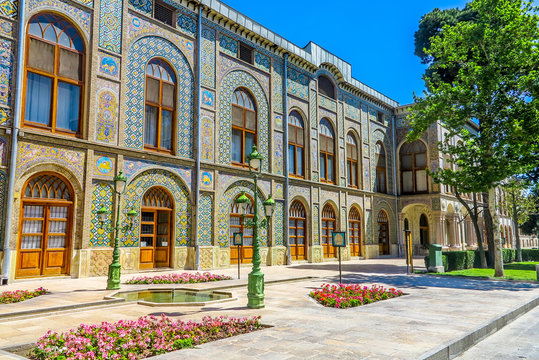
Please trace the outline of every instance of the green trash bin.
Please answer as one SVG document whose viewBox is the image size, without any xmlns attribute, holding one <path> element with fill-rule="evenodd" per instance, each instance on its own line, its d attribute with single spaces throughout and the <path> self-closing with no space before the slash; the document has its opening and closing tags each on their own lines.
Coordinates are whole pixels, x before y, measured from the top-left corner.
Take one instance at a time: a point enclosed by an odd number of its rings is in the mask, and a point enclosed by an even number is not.
<svg viewBox="0 0 539 360">
<path fill-rule="evenodd" d="M 435 272 L 442 273 L 444 272 L 444 268 L 442 260 L 442 245 L 436 244 L 431 244 L 429 248 L 429 267 L 427 270 L 430 272 Z"/>
</svg>

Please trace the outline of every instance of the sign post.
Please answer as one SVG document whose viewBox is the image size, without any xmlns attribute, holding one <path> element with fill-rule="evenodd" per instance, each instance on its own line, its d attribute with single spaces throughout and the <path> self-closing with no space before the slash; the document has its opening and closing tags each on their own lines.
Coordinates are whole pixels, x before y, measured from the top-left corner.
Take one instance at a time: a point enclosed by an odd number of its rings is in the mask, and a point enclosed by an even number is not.
<svg viewBox="0 0 539 360">
<path fill-rule="evenodd" d="M 237 246 L 238 248 L 238 279 L 240 279 L 240 263 L 241 259 L 240 252 L 241 251 L 240 248 L 243 244 L 243 233 L 241 232 L 236 232 L 238 233 L 233 233 L 233 245 Z"/>
<path fill-rule="evenodd" d="M 409 238 L 411 238 L 411 230 L 406 229 L 404 230 L 405 236 L 405 246 L 406 260 L 407 270 L 407 274 L 410 274 L 410 267 L 411 263 L 410 259 L 411 248 L 410 250 L 411 245 L 409 241 Z M 413 263 L 412 265 L 412 273 L 413 271 Z"/>
<path fill-rule="evenodd" d="M 341 248 L 346 246 L 346 232 L 333 232 L 332 235 L 333 247 L 338 248 L 339 270 L 339 281 L 341 285 L 342 283 L 342 276 L 341 255 Z"/>
</svg>

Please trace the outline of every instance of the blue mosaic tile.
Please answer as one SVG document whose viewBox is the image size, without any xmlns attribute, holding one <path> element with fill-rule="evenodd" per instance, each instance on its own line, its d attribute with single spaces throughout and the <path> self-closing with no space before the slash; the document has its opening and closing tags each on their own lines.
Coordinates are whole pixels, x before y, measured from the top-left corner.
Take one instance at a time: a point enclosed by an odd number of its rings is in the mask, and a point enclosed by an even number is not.
<svg viewBox="0 0 539 360">
<path fill-rule="evenodd" d="M 201 194 L 200 201 L 198 205 L 199 213 L 198 240 L 200 246 L 208 246 L 212 245 L 213 233 L 213 197 L 209 194 Z"/>
<path fill-rule="evenodd" d="M 100 6 L 99 29 L 99 46 L 104 49 L 117 53 L 121 53 L 122 26 L 123 6 L 123 1 L 119 0 L 109 0 L 105 1 L 101 1 Z"/>
<path fill-rule="evenodd" d="M 90 246 L 111 246 L 112 233 L 106 230 L 107 227 L 112 225 L 113 209 L 113 199 L 114 193 L 111 183 L 101 181 L 93 183 L 91 210 L 91 214 L 90 237 Z M 105 207 L 110 213 L 107 217 L 107 219 L 102 226 L 101 226 L 97 212 L 101 207 Z"/>
<path fill-rule="evenodd" d="M 215 41 L 216 39 L 215 30 L 211 28 L 204 26 L 202 29 L 202 46 L 201 44 L 203 54 L 202 59 L 201 70 L 202 84 L 210 87 L 215 89 L 215 74 L 216 52 L 216 45 Z"/>
</svg>

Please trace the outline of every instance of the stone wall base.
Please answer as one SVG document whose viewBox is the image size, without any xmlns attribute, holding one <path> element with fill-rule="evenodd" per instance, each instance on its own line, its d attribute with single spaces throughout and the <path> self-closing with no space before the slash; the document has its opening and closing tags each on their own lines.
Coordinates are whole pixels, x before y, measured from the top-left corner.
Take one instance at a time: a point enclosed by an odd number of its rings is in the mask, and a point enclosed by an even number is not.
<svg viewBox="0 0 539 360">
<path fill-rule="evenodd" d="M 308 261 L 311 263 L 319 263 L 323 262 L 323 250 L 322 246 L 318 245 L 314 245 L 309 247 L 308 248 Z"/>
<path fill-rule="evenodd" d="M 282 265 L 286 265 L 287 261 L 287 257 L 286 259 L 287 254 L 286 247 L 282 246 L 274 246 L 270 248 L 269 249 L 268 254 L 267 265 L 274 266 Z"/>
<path fill-rule="evenodd" d="M 377 244 L 371 245 L 373 244 L 369 245 L 365 245 L 365 259 L 378 258 L 379 256 L 379 245 Z"/>
</svg>

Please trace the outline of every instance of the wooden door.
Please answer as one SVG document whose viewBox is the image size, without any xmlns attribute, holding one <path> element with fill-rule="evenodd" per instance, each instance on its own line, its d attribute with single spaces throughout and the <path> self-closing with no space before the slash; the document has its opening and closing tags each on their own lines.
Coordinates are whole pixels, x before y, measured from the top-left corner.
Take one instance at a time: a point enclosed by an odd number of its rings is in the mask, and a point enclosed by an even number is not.
<svg viewBox="0 0 539 360">
<path fill-rule="evenodd" d="M 244 220 L 250 219 L 252 220 L 254 216 L 254 208 L 253 199 L 248 195 L 246 195 L 250 201 L 248 205 L 247 214 L 243 218 L 240 212 L 239 207 L 235 202 L 235 198 L 231 205 L 229 230 L 230 244 L 230 260 L 231 264 L 244 263 L 252 263 L 253 253 L 253 229 L 251 228 L 244 227 Z M 233 234 L 237 232 L 243 232 L 243 246 L 238 247 L 233 245 Z"/>
<path fill-rule="evenodd" d="M 350 212 L 349 217 L 349 241 L 351 256 L 361 256 L 361 225 L 360 214 L 357 208 L 353 207 Z"/>
<path fill-rule="evenodd" d="M 335 213 L 331 205 L 328 204 L 324 206 L 322 213 L 322 241 L 324 257 L 330 258 L 336 256 L 335 248 L 333 246 L 332 239 L 333 233 L 336 229 L 336 218 Z"/>
<path fill-rule="evenodd" d="M 65 275 L 69 273 L 69 263 L 71 243 L 72 215 L 72 190 L 65 180 L 53 174 L 45 173 L 36 176 L 29 180 L 25 187 L 24 194 L 22 198 L 16 271 L 15 278 L 44 276 Z"/>
<path fill-rule="evenodd" d="M 306 214 L 305 209 L 299 200 L 295 200 L 290 207 L 289 216 L 289 239 L 290 251 L 292 260 L 306 260 L 306 246 L 305 242 L 306 226 Z"/>
<path fill-rule="evenodd" d="M 378 215 L 379 237 L 379 253 L 382 255 L 390 255 L 389 244 L 389 224 L 387 215 L 385 211 L 381 210 Z"/>
<path fill-rule="evenodd" d="M 171 199 L 164 189 L 160 188 L 152 188 L 148 190 L 143 199 L 143 205 L 141 209 L 140 251 L 140 258 L 139 269 L 145 269 L 170 267 L 171 259 L 172 238 L 171 235 L 172 229 L 171 225 L 173 212 Z"/>
</svg>

